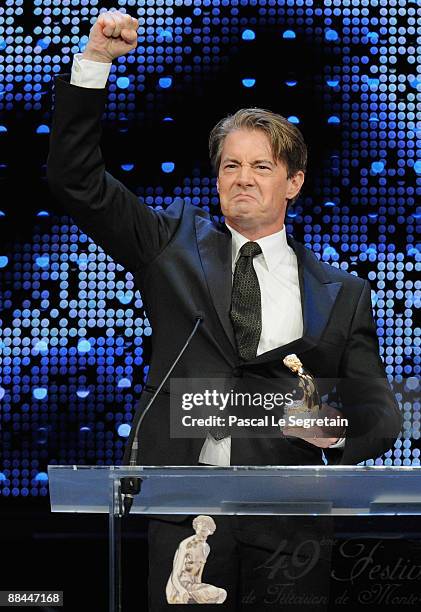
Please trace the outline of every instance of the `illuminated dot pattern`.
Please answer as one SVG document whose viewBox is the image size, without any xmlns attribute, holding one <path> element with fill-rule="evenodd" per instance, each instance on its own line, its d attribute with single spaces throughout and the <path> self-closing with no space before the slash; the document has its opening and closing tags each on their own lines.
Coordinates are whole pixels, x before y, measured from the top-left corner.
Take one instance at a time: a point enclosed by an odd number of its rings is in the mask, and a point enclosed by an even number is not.
<svg viewBox="0 0 421 612">
<path fill-rule="evenodd" d="M 402 383 L 404 391 L 398 395 L 404 417 L 403 431 L 393 450 L 366 464 L 420 465 L 420 409 L 416 386 L 419 369 L 419 334 L 414 313 L 419 303 L 419 254 L 416 235 L 420 218 L 416 205 L 421 169 L 421 160 L 417 160 L 416 103 L 421 84 L 417 69 L 420 53 L 416 38 L 416 3 L 402 0 L 299 0 L 286 2 L 273 0 L 119 0 L 116 4 L 94 0 L 5 0 L 0 8 L 0 188 L 14 166 L 6 147 L 15 129 L 14 117 L 24 113 L 33 120 L 25 135 L 45 150 L 49 132 L 53 76 L 70 71 L 73 54 L 84 50 L 90 29 L 100 13 L 114 6 L 139 18 L 139 44 L 136 50 L 112 63 L 106 113 L 112 138 L 122 140 L 109 170 L 153 208 L 166 208 L 178 195 L 219 217 L 217 190 L 206 159 L 206 133 L 222 115 L 243 106 L 264 106 L 280 112 L 301 127 L 310 145 L 310 167 L 303 195 L 288 213 L 287 227 L 322 260 L 370 280 L 381 353 L 389 376 Z M 2 458 L 0 466 L 0 489 L 5 496 L 47 495 L 46 463 L 119 464 L 147 369 L 152 330 L 132 278 L 66 218 L 53 217 L 46 189 L 44 198 L 30 210 L 36 224 L 30 240 L 21 240 L 0 252 L 0 414 Z M 150 160 L 136 155 L 137 146 L 124 146 L 133 121 L 153 122 L 159 146 L 148 152 Z M 20 223 L 15 204 L 1 200 L 0 223 Z M 45 188 L 45 158 L 36 171 Z M 201 108 L 204 116 L 191 122 Z M 191 143 L 180 149 L 174 142 Z"/>
</svg>

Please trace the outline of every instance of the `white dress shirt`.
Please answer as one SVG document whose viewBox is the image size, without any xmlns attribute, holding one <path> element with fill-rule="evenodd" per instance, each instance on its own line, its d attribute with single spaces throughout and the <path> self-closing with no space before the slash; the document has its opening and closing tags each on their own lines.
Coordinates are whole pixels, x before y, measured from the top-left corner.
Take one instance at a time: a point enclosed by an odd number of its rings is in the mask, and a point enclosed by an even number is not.
<svg viewBox="0 0 421 612">
<path fill-rule="evenodd" d="M 262 253 L 253 258 L 253 264 L 260 285 L 262 314 L 262 331 L 257 350 L 257 355 L 261 354 L 300 338 L 303 334 L 303 324 L 297 260 L 293 249 L 287 244 L 285 226 L 282 230 L 254 241 L 262 248 Z M 76 53 L 73 60 L 70 84 L 88 88 L 105 88 L 112 64 L 82 59 L 82 53 Z M 199 457 L 199 463 L 211 465 L 230 466 L 231 436 L 216 441 L 209 433 L 206 438 Z M 240 249 L 249 240 L 226 223 L 232 235 L 232 274 L 234 272 Z M 345 438 L 341 438 L 329 448 L 342 448 L 345 443 Z"/>
<path fill-rule="evenodd" d="M 262 330 L 257 350 L 258 355 L 282 346 L 302 337 L 303 333 L 303 323 L 297 259 L 293 249 L 287 244 L 285 226 L 282 230 L 254 241 L 262 248 L 262 253 L 253 258 L 253 264 L 259 283 L 261 294 L 262 320 Z M 199 458 L 199 462 L 214 465 L 230 465 L 230 456 L 231 438 L 227 437 L 217 441 L 208 433 Z M 250 240 L 225 223 L 232 235 L 232 272 L 233 276 L 241 247 Z M 341 438 L 329 448 L 342 448 L 345 443 L 345 438 Z"/>
<path fill-rule="evenodd" d="M 102 89 L 106 86 L 112 64 L 107 62 L 104 63 L 85 59 L 82 59 L 82 53 L 75 53 L 72 66 L 70 83 L 77 86 L 89 88 L 97 88 Z"/>
</svg>

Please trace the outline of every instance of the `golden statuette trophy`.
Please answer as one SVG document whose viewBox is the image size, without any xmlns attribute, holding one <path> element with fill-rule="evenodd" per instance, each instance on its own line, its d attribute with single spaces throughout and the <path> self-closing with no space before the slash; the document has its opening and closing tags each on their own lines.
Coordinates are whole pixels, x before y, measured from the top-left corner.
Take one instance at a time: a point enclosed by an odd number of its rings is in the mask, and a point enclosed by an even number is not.
<svg viewBox="0 0 421 612">
<path fill-rule="evenodd" d="M 313 376 L 309 371 L 305 369 L 302 363 L 296 354 L 291 354 L 286 356 L 283 360 L 284 365 L 289 368 L 292 372 L 298 376 L 298 384 L 303 393 L 303 397 L 301 399 L 294 401 L 291 405 L 286 407 L 286 416 L 296 415 L 316 417 L 321 409 L 321 403 L 317 385 Z"/>
</svg>

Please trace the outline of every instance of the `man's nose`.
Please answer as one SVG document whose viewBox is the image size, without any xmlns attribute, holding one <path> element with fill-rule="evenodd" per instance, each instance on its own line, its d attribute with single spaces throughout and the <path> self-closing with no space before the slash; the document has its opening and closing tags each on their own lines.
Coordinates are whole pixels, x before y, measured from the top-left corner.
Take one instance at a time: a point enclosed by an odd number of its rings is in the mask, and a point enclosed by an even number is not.
<svg viewBox="0 0 421 612">
<path fill-rule="evenodd" d="M 237 179 L 238 183 L 243 184 L 253 184 L 254 181 L 252 168 L 248 165 L 243 164 L 239 168 L 238 174 L 237 175 Z"/>
</svg>

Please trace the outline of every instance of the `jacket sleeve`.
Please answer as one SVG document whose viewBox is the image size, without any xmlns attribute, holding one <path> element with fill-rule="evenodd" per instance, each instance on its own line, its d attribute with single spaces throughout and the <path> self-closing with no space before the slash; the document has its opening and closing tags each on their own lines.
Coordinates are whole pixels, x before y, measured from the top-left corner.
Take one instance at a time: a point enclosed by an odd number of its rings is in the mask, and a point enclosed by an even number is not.
<svg viewBox="0 0 421 612">
<path fill-rule="evenodd" d="M 107 89 L 82 88 L 70 83 L 70 75 L 57 75 L 55 82 L 55 105 L 51 129 L 49 154 L 47 160 L 47 180 L 51 191 L 63 210 L 72 216 L 81 229 L 85 232 L 117 262 L 133 272 L 154 259 L 170 240 L 179 223 L 182 207 L 174 203 L 164 211 L 154 211 L 106 170 L 100 147 L 102 131 L 101 120 L 105 105 Z"/>
<path fill-rule="evenodd" d="M 342 405 L 341 411 L 348 422 L 344 451 L 333 449 L 324 449 L 329 464 L 352 465 L 371 458 L 376 458 L 392 448 L 401 430 L 402 418 L 395 396 L 386 377 L 385 370 L 379 354 L 379 346 L 372 312 L 370 284 L 366 280 L 363 285 L 351 326 L 346 347 L 340 365 L 340 375 L 338 390 Z"/>
</svg>

